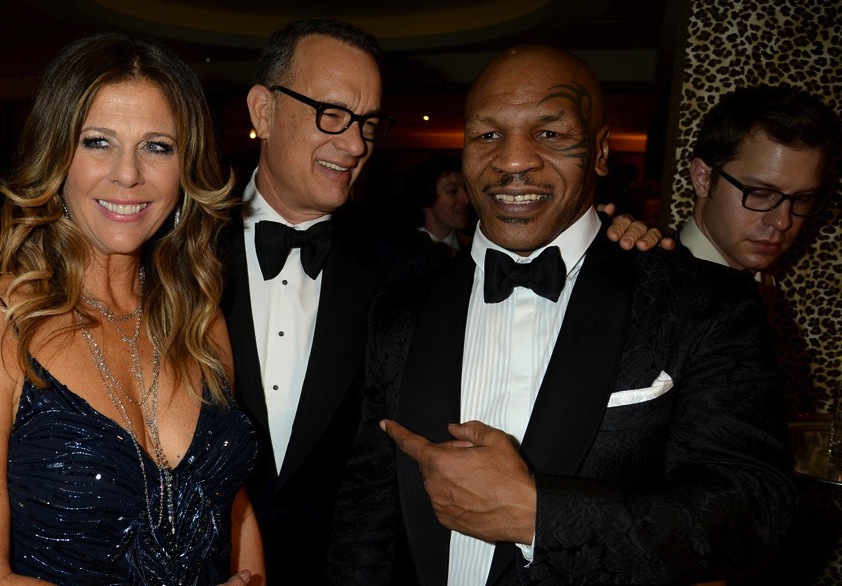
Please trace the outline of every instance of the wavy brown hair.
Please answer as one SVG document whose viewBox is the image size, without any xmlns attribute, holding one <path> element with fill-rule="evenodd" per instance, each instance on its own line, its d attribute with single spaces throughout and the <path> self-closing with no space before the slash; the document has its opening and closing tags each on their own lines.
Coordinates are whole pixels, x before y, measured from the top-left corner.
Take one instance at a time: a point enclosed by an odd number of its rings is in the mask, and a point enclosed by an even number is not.
<svg viewBox="0 0 842 586">
<path fill-rule="evenodd" d="M 222 289 L 222 266 L 216 252 L 216 240 L 233 204 L 229 194 L 235 180 L 230 173 L 226 182 L 220 167 L 212 118 L 200 82 L 191 68 L 170 50 L 151 41 L 110 32 L 79 39 L 65 48 L 50 65 L 39 82 L 33 108 L 20 137 L 12 170 L 6 185 L 1 187 L 4 197 L 0 211 L 0 271 L 11 283 L 5 292 L 7 329 L 16 332 L 20 366 L 31 380 L 41 382 L 29 362 L 31 344 L 40 327 L 50 318 L 78 310 L 89 320 L 93 319 L 80 300 L 84 270 L 90 260 L 91 246 L 80 230 L 64 215 L 60 193 L 93 98 L 101 88 L 115 83 L 139 81 L 153 83 L 167 98 L 177 121 L 180 174 L 180 223 L 169 219 L 154 238 L 144 244 L 142 259 L 146 285 L 143 303 L 146 334 L 174 371 L 177 386 L 183 383 L 201 398 L 200 383 L 195 377 L 198 371 L 216 403 L 227 396 L 227 381 L 218 350 L 210 341 L 209 333 Z"/>
</svg>

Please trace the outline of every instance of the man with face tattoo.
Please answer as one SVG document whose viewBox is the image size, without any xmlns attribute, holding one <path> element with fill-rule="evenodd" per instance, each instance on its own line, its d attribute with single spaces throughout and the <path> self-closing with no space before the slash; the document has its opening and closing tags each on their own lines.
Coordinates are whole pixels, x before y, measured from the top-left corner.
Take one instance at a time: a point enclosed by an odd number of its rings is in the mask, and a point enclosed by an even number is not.
<svg viewBox="0 0 842 586">
<path fill-rule="evenodd" d="M 787 532 L 794 506 L 777 367 L 765 324 L 763 307 L 750 276 L 693 258 L 687 250 L 623 251 L 601 235 L 606 229 L 594 207 L 595 177 L 607 174 L 608 136 L 599 86 L 590 67 L 578 58 L 546 46 L 523 45 L 502 53 L 478 76 L 467 97 L 463 170 L 468 192 L 480 219 L 470 252 L 425 286 L 396 291 L 377 300 L 369 324 L 362 420 L 338 502 L 328 572 L 330 583 L 477 586 L 489 584 L 683 584 L 752 574 L 767 564 Z"/>
</svg>

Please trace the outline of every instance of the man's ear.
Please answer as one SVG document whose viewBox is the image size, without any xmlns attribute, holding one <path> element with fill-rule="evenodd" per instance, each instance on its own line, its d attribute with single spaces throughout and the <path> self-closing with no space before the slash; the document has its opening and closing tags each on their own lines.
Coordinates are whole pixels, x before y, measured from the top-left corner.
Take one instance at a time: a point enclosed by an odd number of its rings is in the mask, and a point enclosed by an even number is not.
<svg viewBox="0 0 842 586">
<path fill-rule="evenodd" d="M 257 84 L 250 89 L 247 96 L 247 103 L 252 124 L 259 138 L 263 139 L 267 139 L 272 125 L 271 123 L 274 111 L 274 93 L 265 86 Z"/>
<path fill-rule="evenodd" d="M 609 145 L 610 127 L 606 125 L 599 130 L 596 136 L 596 157 L 594 165 L 594 169 L 597 175 L 601 176 L 605 176 L 609 173 L 608 165 Z"/>
<path fill-rule="evenodd" d="M 701 159 L 697 157 L 692 159 L 690 163 L 690 171 L 691 179 L 697 198 L 704 199 L 708 197 L 711 184 L 711 175 L 713 171 L 711 167 Z"/>
</svg>

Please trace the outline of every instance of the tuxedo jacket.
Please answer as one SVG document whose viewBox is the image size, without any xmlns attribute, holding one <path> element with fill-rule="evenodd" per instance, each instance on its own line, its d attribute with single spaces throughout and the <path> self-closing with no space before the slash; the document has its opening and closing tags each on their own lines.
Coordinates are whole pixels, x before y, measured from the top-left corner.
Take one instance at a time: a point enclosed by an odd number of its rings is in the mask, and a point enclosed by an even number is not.
<svg viewBox="0 0 842 586">
<path fill-rule="evenodd" d="M 534 475 L 538 492 L 534 558 L 530 565 L 512 543 L 497 543 L 487 584 L 679 584 L 749 574 L 769 561 L 789 526 L 795 500 L 777 370 L 757 293 L 747 275 L 695 259 L 686 252 L 624 252 L 602 232 L 588 249 L 521 445 L 521 453 Z M 360 427 L 339 500 L 327 578 L 330 583 L 446 585 L 450 532 L 438 524 L 415 461 L 398 451 L 376 422 L 389 416 L 433 442 L 448 441 L 447 423 L 460 420 L 460 382 L 467 311 L 475 265 L 467 256 L 425 289 L 382 296 L 375 304 L 366 354 L 365 397 Z"/>
<path fill-rule="evenodd" d="M 367 312 L 376 293 L 396 282 L 425 270 L 426 250 L 421 249 L 423 239 L 390 239 L 354 218 L 336 213 L 333 243 L 324 264 L 314 335 L 301 395 L 284 461 L 278 472 L 270 438 L 266 402 L 253 326 L 242 217 L 238 212 L 222 235 L 221 248 L 226 280 L 221 306 L 226 319 L 233 350 L 235 373 L 235 396 L 257 429 L 259 443 L 257 464 L 246 485 L 261 528 L 270 585 L 285 583 L 291 567 L 311 568 L 320 575 L 324 566 L 332 510 L 341 475 L 358 424 L 360 399 L 359 391 Z"/>
</svg>

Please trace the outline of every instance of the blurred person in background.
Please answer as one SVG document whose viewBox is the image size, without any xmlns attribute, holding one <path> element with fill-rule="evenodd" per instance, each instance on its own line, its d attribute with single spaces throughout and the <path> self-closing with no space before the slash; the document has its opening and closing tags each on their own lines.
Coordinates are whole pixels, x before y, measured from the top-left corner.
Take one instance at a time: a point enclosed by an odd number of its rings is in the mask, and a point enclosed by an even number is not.
<svg viewBox="0 0 842 586">
<path fill-rule="evenodd" d="M 408 173 L 404 188 L 411 206 L 416 214 L 416 225 L 436 244 L 440 243 L 448 247 L 447 251 L 451 257 L 469 242 L 472 229 L 471 222 L 475 220 L 464 183 L 460 157 L 454 154 L 444 153 L 428 156 L 415 165 Z"/>
</svg>

